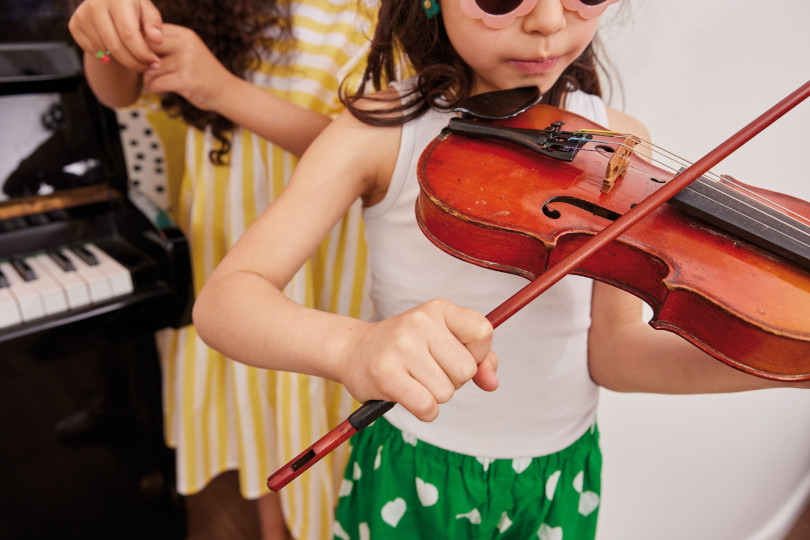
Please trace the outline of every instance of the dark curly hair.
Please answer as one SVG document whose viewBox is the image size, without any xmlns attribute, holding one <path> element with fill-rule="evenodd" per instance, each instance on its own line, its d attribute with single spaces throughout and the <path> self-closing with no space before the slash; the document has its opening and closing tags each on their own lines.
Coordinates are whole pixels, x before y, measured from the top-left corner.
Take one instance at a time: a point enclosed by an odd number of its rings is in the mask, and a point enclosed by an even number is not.
<svg viewBox="0 0 810 540">
<path fill-rule="evenodd" d="M 281 32 L 273 35 L 288 35 L 290 31 L 289 18 L 279 9 L 276 0 L 156 0 L 155 5 L 160 11 L 165 22 L 180 25 L 194 30 L 217 58 L 230 72 L 242 78 L 259 63 L 260 50 L 269 49 L 273 43 L 266 30 L 274 27 Z M 210 152 L 209 157 L 213 164 L 226 164 L 226 158 L 230 151 L 233 122 L 215 112 L 199 110 L 178 94 L 170 93 L 161 96 L 161 105 L 168 114 L 181 117 L 188 124 L 202 130 L 210 126 L 213 135 L 218 142 L 218 147 Z"/>
<path fill-rule="evenodd" d="M 382 0 L 377 26 L 370 48 L 368 61 L 361 89 L 352 95 L 342 86 L 340 96 L 343 103 L 355 117 L 369 124 L 386 126 L 403 124 L 420 116 L 429 109 L 450 110 L 471 94 L 474 73 L 455 51 L 444 28 L 440 14 L 428 20 L 420 0 Z M 595 44 L 593 41 L 574 62 L 567 68 L 549 91 L 544 94 L 541 102 L 560 107 L 565 94 L 579 89 L 598 96 L 603 95 L 598 72 L 605 71 L 595 51 Z M 366 92 L 372 88 L 378 91 L 389 81 L 396 81 L 405 61 L 417 78 L 413 89 L 403 96 L 369 96 Z M 385 107 L 369 109 L 356 104 L 362 98 L 388 103 Z"/>
</svg>

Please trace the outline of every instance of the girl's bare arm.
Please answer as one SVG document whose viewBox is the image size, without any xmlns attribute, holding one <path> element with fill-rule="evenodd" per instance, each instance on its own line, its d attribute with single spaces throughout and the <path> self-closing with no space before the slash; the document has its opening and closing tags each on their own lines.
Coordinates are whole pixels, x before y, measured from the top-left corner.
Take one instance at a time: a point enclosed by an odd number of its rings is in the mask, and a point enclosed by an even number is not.
<svg viewBox="0 0 810 540">
<path fill-rule="evenodd" d="M 398 402 L 425 421 L 438 415 L 438 404 L 449 400 L 455 390 L 475 376 L 478 364 L 485 361 L 489 375 L 476 381 L 489 390 L 498 385 L 494 375 L 496 358 L 491 352 L 492 327 L 482 314 L 439 300 L 428 302 L 405 313 L 380 322 L 369 323 L 304 307 L 285 298 L 282 290 L 356 198 L 378 191 L 379 182 L 387 182 L 393 169 L 399 145 L 400 128 L 371 128 L 344 113 L 322 133 L 302 158 L 284 192 L 241 238 L 209 279 L 194 306 L 194 320 L 200 336 L 214 348 L 239 361 L 261 367 L 316 375 L 344 383 L 357 400 L 382 399 Z"/>
<path fill-rule="evenodd" d="M 294 104 L 231 73 L 220 63 L 195 32 L 187 28 L 170 24 L 163 24 L 163 42 L 151 46 L 160 57 L 160 65 L 148 69 L 144 74 L 144 86 L 148 91 L 156 93 L 173 92 L 182 96 L 199 109 L 216 112 L 242 127 L 297 155 L 301 155 L 315 138 L 332 120 L 327 116 Z"/>
</svg>

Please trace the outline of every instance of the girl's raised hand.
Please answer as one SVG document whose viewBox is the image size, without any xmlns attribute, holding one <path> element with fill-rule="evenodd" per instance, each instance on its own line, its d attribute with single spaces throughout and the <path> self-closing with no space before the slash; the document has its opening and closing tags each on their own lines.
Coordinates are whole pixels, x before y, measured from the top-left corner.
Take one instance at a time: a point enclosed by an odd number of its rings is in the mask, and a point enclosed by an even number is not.
<svg viewBox="0 0 810 540">
<path fill-rule="evenodd" d="M 229 79 L 238 79 L 222 65 L 195 32 L 187 28 L 171 24 L 163 24 L 163 41 L 159 44 L 152 45 L 152 49 L 160 58 L 160 65 L 152 67 L 145 72 L 143 81 L 145 90 L 156 93 L 176 92 L 200 110 L 218 110 L 216 100 L 227 96 L 224 86 Z"/>
<path fill-rule="evenodd" d="M 356 336 L 340 369 L 341 381 L 355 398 L 361 401 L 380 399 L 397 402 L 422 421 L 431 421 L 437 417 L 439 404 L 447 402 L 459 388 L 471 379 L 484 390 L 491 391 L 497 389 L 497 356 L 491 351 L 493 330 L 489 321 L 475 310 L 460 307 L 445 300 L 438 299 L 426 302 L 401 314 L 370 325 Z"/>
<path fill-rule="evenodd" d="M 159 63 L 158 55 L 150 48 L 163 40 L 162 19 L 160 12 L 149 0 L 84 0 L 73 13 L 68 24 L 69 31 L 78 45 L 84 52 L 92 57 L 101 52 L 108 51 L 112 59 L 128 69 L 142 73 L 151 66 Z"/>
</svg>

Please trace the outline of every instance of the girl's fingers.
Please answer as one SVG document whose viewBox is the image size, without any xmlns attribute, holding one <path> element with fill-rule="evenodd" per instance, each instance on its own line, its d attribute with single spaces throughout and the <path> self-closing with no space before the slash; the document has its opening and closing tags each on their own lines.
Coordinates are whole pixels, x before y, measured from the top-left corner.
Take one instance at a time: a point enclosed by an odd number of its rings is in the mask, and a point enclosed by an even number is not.
<svg viewBox="0 0 810 540">
<path fill-rule="evenodd" d="M 159 62 L 159 58 L 149 47 L 144 32 L 148 31 L 150 40 L 161 41 L 161 21 L 159 13 L 149 0 L 118 0 L 110 2 L 84 0 L 76 9 L 70 19 L 68 28 L 79 46 L 90 56 L 95 56 L 101 53 L 106 62 L 110 58 L 103 54 L 109 51 L 112 58 L 127 68 L 141 72 L 150 65 Z"/>
<path fill-rule="evenodd" d="M 467 348 L 453 335 L 444 330 L 429 341 L 429 354 L 425 364 L 434 368 L 437 373 L 426 372 L 420 379 L 424 384 L 433 390 L 437 398 L 443 402 L 448 400 L 450 396 L 443 396 L 447 389 L 441 382 L 448 381 L 450 394 L 461 387 L 475 375 L 477 368 L 476 360 Z"/>
<path fill-rule="evenodd" d="M 136 59 L 123 44 L 112 18 L 109 13 L 104 12 L 95 19 L 95 24 L 90 28 L 84 29 L 90 40 L 90 45 L 82 48 L 90 55 L 95 55 L 100 52 L 109 52 L 112 57 L 118 62 L 127 68 L 138 71 L 143 71 L 147 66 Z"/>
<path fill-rule="evenodd" d="M 71 34 L 79 47 L 84 51 L 88 52 L 97 50 L 95 43 L 100 43 L 100 39 L 93 30 L 93 36 L 83 29 L 71 29 Z"/>
<path fill-rule="evenodd" d="M 487 391 L 492 391 L 496 390 L 499 384 L 497 374 L 498 359 L 494 352 L 490 352 L 487 356 L 487 358 L 478 365 L 478 371 L 472 380 L 480 389 Z"/>
<path fill-rule="evenodd" d="M 106 51 L 105 45 L 102 38 L 97 29 L 96 24 L 88 22 L 88 18 L 83 16 L 78 10 L 70 19 L 68 25 L 69 31 L 79 47 L 88 54 L 92 55 L 101 50 Z"/>
<path fill-rule="evenodd" d="M 175 90 L 170 87 L 171 82 L 170 79 L 174 71 L 173 66 L 173 60 L 169 57 L 162 57 L 160 64 L 152 64 L 143 74 L 143 80 L 144 88 L 150 92 L 155 93 L 173 92 Z"/>
<path fill-rule="evenodd" d="M 440 404 L 449 401 L 455 391 L 471 378 L 475 371 L 475 364 L 470 360 L 469 365 L 469 374 L 463 367 L 459 367 L 457 361 L 453 362 L 457 357 L 451 359 L 443 357 L 441 353 L 437 353 L 432 350 L 425 353 L 424 358 L 413 358 L 409 366 L 409 374 L 429 391 L 435 401 Z M 464 355 L 466 351 L 457 351 L 458 354 Z"/>
<path fill-rule="evenodd" d="M 410 370 L 411 375 L 431 392 L 438 403 L 443 403 L 449 400 L 455 392 L 470 380 L 476 377 L 484 389 L 495 389 L 497 385 L 497 378 L 494 373 L 497 368 L 497 357 L 491 350 L 493 329 L 488 320 L 475 310 L 460 307 L 446 301 L 438 300 L 431 303 L 428 309 L 438 309 L 441 314 L 438 325 L 434 324 L 432 330 L 423 332 L 428 336 L 428 353 L 419 362 L 415 362 Z"/>
<path fill-rule="evenodd" d="M 433 394 L 421 384 L 414 380 L 405 383 L 398 393 L 397 402 L 420 420 L 425 422 L 429 422 L 435 419 L 439 413 L 438 403 Z"/>
<path fill-rule="evenodd" d="M 108 49 L 115 59 L 134 70 L 136 65 L 139 71 L 143 71 L 148 66 L 159 61 L 157 54 L 152 51 L 141 29 L 142 19 L 142 14 L 132 9 L 132 5 L 126 2 L 119 2 L 112 5 L 108 16 L 109 22 L 105 21 L 103 25 L 102 37 Z"/>
<path fill-rule="evenodd" d="M 153 42 L 149 44 L 150 51 L 158 57 L 162 58 L 172 53 L 177 52 L 182 43 L 181 29 L 178 27 L 168 23 L 163 26 L 160 38 L 160 42 Z"/>
<path fill-rule="evenodd" d="M 182 58 L 175 54 L 172 48 L 173 40 L 169 33 L 165 33 L 163 42 L 159 45 L 154 45 L 154 50 L 160 55 L 161 59 L 160 64 L 151 66 L 144 73 L 144 88 L 150 92 L 155 93 L 163 93 L 172 92 L 180 95 L 187 99 L 190 97 L 187 87 L 180 83 L 188 77 L 183 77 L 182 68 Z"/>
<path fill-rule="evenodd" d="M 183 92 L 178 92 L 172 78 L 172 72 L 164 70 L 162 66 L 157 70 L 149 69 L 144 74 L 143 84 L 145 89 L 150 92 L 157 94 L 175 92 L 183 96 Z"/>
<path fill-rule="evenodd" d="M 491 323 L 482 315 L 474 310 L 450 304 L 445 313 L 445 323 L 448 329 L 467 349 L 475 359 L 476 363 L 481 363 L 487 356 L 491 349 L 494 331 Z"/>
<path fill-rule="evenodd" d="M 452 381 L 446 373 L 434 362 L 429 363 L 436 369 L 431 373 L 431 369 L 424 369 L 417 373 L 411 372 L 413 383 L 406 383 L 408 390 L 401 393 L 406 397 L 400 399 L 400 403 L 413 414 L 423 421 L 432 421 L 439 414 L 439 405 L 450 400 L 458 388 L 471 378 L 467 377 L 461 384 Z M 472 377 L 473 382 L 481 389 L 487 391 L 495 391 L 498 386 L 498 379 L 496 374 L 498 360 L 496 355 L 491 350 L 479 365 L 477 371 Z"/>
<path fill-rule="evenodd" d="M 158 44 L 162 42 L 163 38 L 163 26 L 162 17 L 158 9 L 148 0 L 140 0 L 141 24 L 143 33 L 147 40 L 152 44 Z"/>
</svg>

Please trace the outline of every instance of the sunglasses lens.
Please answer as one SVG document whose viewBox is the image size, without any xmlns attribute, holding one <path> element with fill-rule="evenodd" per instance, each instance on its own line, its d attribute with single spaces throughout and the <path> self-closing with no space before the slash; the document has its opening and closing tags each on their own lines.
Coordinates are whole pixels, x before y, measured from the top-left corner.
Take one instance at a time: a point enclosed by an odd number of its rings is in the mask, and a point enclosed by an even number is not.
<svg viewBox="0 0 810 540">
<path fill-rule="evenodd" d="M 502 15 L 514 11 L 525 0 L 475 0 L 478 7 L 484 12 L 491 15 Z"/>
</svg>

